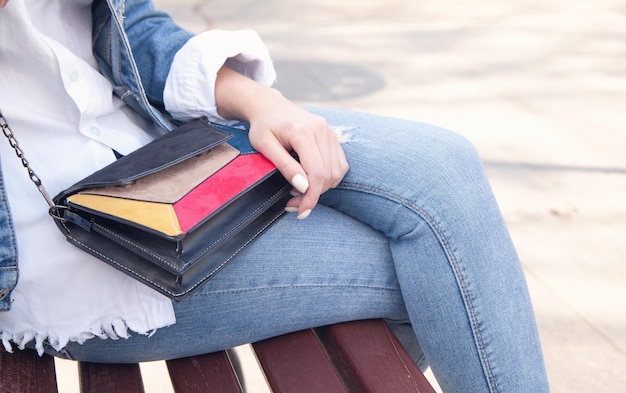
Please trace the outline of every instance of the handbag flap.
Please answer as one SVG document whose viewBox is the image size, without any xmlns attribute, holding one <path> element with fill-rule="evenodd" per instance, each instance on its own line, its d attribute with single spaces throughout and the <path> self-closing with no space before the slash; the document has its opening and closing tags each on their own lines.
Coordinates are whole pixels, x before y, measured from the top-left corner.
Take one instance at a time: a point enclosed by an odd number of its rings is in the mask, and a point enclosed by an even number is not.
<svg viewBox="0 0 626 393">
<path fill-rule="evenodd" d="M 165 135 L 156 139 L 144 146 L 112 163 L 104 168 L 94 173 L 61 192 L 54 199 L 54 203 L 60 203 L 70 195 L 88 188 L 128 184 L 140 178 L 172 166 L 186 160 L 225 142 L 232 138 L 232 134 L 213 128 L 205 119 L 198 119 L 184 124 Z"/>
<path fill-rule="evenodd" d="M 239 155 L 239 151 L 225 143 L 163 170 L 142 177 L 127 185 L 99 187 L 82 190 L 80 194 L 88 194 L 122 198 L 131 200 L 172 204 L 180 200 L 196 186 L 220 170 Z"/>
</svg>

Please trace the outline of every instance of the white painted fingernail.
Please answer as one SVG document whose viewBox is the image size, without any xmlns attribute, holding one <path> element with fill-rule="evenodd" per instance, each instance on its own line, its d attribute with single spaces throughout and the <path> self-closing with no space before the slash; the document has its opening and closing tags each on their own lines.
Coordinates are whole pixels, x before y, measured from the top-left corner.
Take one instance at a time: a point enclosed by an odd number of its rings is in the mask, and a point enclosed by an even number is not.
<svg viewBox="0 0 626 393">
<path fill-rule="evenodd" d="M 290 213 L 294 213 L 298 211 L 298 207 L 292 207 L 288 206 L 284 208 L 285 212 Z"/>
<path fill-rule="evenodd" d="M 292 179 L 291 184 L 302 194 L 306 192 L 309 186 L 308 180 L 302 175 L 300 174 L 296 174 Z"/>
<path fill-rule="evenodd" d="M 298 220 L 303 220 L 307 218 L 311 214 L 312 210 L 311 209 L 307 209 L 309 210 L 306 210 L 299 215 L 297 216 Z"/>
</svg>

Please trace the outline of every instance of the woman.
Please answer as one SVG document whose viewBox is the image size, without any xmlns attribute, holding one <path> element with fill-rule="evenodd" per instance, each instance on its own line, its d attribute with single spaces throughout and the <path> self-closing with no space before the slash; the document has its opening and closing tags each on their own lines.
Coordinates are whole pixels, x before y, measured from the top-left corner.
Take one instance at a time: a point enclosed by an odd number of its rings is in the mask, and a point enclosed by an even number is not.
<svg viewBox="0 0 626 393">
<path fill-rule="evenodd" d="M 214 351 L 305 328 L 356 319 L 385 318 L 422 368 L 429 364 L 445 392 L 548 392 L 540 345 L 523 272 L 475 150 L 460 135 L 428 125 L 337 110 L 297 107 L 270 86 L 276 76 L 266 49 L 255 33 L 212 31 L 193 36 L 175 25 L 167 15 L 155 11 L 148 0 L 58 0 L 42 2 L 31 0 L 0 1 L 0 108 L 34 167 L 52 195 L 115 159 L 114 150 L 124 155 L 174 127 L 172 123 L 203 116 L 230 127 L 247 127 L 252 145 L 274 163 L 295 188 L 285 216 L 193 295 L 177 304 L 65 243 L 47 214 L 46 208 L 8 144 L 0 144 L 3 170 L 0 283 L 5 290 L 1 298 L 0 329 L 6 350 L 27 346 L 59 356 L 94 362 L 132 362 L 174 358 Z M 16 274 L 19 247 L 19 282 Z"/>
</svg>

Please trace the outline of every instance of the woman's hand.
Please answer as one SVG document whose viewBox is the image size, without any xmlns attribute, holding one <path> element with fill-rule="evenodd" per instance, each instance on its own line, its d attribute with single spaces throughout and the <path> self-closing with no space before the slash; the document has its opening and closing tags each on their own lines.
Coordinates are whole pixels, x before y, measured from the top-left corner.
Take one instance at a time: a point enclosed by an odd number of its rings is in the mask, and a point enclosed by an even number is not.
<svg viewBox="0 0 626 393">
<path fill-rule="evenodd" d="M 348 165 L 342 148 L 335 133 L 323 118 L 314 115 L 287 100 L 277 92 L 273 91 L 262 101 L 261 112 L 250 118 L 251 127 L 249 136 L 252 145 L 274 163 L 285 178 L 289 180 L 299 194 L 288 202 L 287 206 L 289 211 L 297 211 L 300 219 L 306 218 L 317 203 L 321 194 L 329 189 L 337 186 L 348 170 Z M 299 158 L 298 162 L 290 152 L 295 152 Z"/>
<path fill-rule="evenodd" d="M 0 0 L 0 8 L 2 8 L 7 4 L 9 0 Z"/>
<path fill-rule="evenodd" d="M 336 187 L 348 171 L 348 164 L 342 148 L 335 133 L 323 118 L 310 113 L 286 99 L 278 91 L 261 85 L 238 73 L 227 68 L 222 68 L 218 74 L 215 91 L 218 111 L 224 118 L 245 120 L 250 123 L 249 137 L 252 145 L 274 163 L 283 176 L 290 181 L 296 191 L 295 196 L 287 204 L 287 210 L 297 212 L 300 219 L 306 218 L 317 203 L 321 194 L 331 188 Z M 294 159 L 293 153 L 297 154 L 298 160 Z"/>
</svg>

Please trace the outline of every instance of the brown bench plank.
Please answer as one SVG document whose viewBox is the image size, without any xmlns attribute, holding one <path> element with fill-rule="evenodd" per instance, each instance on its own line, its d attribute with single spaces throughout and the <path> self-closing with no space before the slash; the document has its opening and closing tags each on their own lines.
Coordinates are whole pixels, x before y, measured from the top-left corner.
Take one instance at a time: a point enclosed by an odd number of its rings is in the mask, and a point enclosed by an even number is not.
<svg viewBox="0 0 626 393">
<path fill-rule="evenodd" d="M 433 389 L 385 323 L 381 320 L 352 322 L 294 333 L 253 344 L 259 362 L 274 393 L 370 393 L 411 392 L 434 393 Z M 167 365 L 174 388 L 177 393 L 243 393 L 227 351 L 218 353 L 168 361 Z M 27 350 L 9 354 L 0 350 L 0 393 L 57 393 L 54 359 L 49 356 L 38 357 L 35 352 Z M 99 364 L 80 362 L 79 367 L 81 391 L 85 393 L 107 393 L 111 392 L 144 393 L 139 364 Z"/>
<path fill-rule="evenodd" d="M 139 364 L 100 364 L 84 362 L 79 362 L 80 389 L 82 393 L 107 393 L 114 392 L 137 393 L 145 393 L 140 371 Z"/>
<path fill-rule="evenodd" d="M 28 350 L 16 350 L 14 354 L 7 353 L 2 349 L 0 349 L 0 377 L 2 380 L 0 384 L 0 393 L 57 393 L 57 387 L 54 360 L 51 356 L 46 355 L 40 358 L 34 351 Z"/>
<path fill-rule="evenodd" d="M 339 377 L 312 330 L 311 329 L 273 338 L 253 344 L 255 352 L 267 379 L 274 393 L 344 393 L 348 392 Z"/>
<path fill-rule="evenodd" d="M 234 370 L 232 363 L 226 350 L 215 353 L 167 361 L 167 365 L 174 390 L 177 393 L 244 393 Z"/>
<path fill-rule="evenodd" d="M 369 320 L 338 324 L 321 328 L 315 329 L 320 340 L 339 371 L 347 386 L 354 392 L 369 393 L 409 392 L 436 393 L 421 371 L 411 359 L 395 336 L 383 320 Z"/>
</svg>

